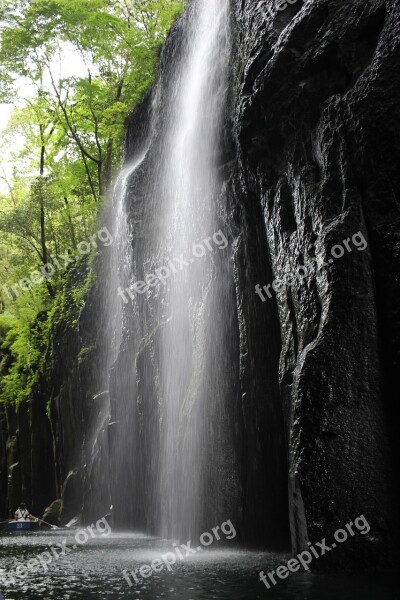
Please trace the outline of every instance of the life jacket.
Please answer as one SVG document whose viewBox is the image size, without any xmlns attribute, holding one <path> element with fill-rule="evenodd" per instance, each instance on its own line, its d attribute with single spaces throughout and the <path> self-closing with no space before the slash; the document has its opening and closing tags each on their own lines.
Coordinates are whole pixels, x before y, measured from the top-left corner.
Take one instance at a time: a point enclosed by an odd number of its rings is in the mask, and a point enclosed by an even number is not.
<svg viewBox="0 0 400 600">
<path fill-rule="evenodd" d="M 29 515 L 29 511 L 25 508 L 26 509 L 21 509 L 19 507 L 15 514 L 15 518 L 16 520 L 21 519 L 26 519 Z"/>
</svg>

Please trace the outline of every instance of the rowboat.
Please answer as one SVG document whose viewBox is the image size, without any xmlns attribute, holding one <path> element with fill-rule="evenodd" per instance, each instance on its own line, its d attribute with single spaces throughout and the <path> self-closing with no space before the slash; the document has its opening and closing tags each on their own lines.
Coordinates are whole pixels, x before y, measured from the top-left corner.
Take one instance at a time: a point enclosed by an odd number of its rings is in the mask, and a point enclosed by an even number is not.
<svg viewBox="0 0 400 600">
<path fill-rule="evenodd" d="M 13 520 L 8 523 L 8 531 L 26 531 L 30 530 L 35 529 L 39 526 L 39 519 L 25 519 Z"/>
</svg>

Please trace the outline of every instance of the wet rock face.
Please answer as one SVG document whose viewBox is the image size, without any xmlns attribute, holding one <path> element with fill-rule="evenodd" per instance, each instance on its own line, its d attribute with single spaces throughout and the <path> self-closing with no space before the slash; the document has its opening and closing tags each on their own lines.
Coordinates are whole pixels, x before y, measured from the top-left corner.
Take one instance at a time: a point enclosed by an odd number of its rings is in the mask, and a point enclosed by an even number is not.
<svg viewBox="0 0 400 600">
<path fill-rule="evenodd" d="M 46 413 L 46 392 L 41 389 L 41 393 L 35 394 L 30 403 L 22 403 L 18 406 L 10 405 L 4 405 L 0 407 L 0 513 L 2 517 L 13 517 L 14 513 L 21 501 L 26 502 L 31 512 L 36 515 L 42 512 L 45 506 L 53 499 L 55 494 L 53 449 L 49 422 Z"/>
<path fill-rule="evenodd" d="M 100 496 L 95 488 L 103 483 L 97 473 L 92 474 L 90 450 L 93 396 L 102 391 L 102 365 L 96 350 L 104 345 L 102 337 L 105 328 L 99 317 L 100 312 L 98 288 L 94 284 L 87 295 L 85 308 L 78 316 L 78 325 L 71 326 L 68 315 L 57 321 L 50 333 L 45 372 L 34 389 L 30 400 L 17 406 L 0 406 L 0 516 L 12 516 L 21 501 L 25 501 L 32 514 L 40 516 L 57 497 L 62 499 L 61 519 L 64 524 L 90 504 L 87 510 L 89 520 L 93 511 L 98 515 L 104 513 L 109 506 L 109 502 L 103 502 L 99 508 L 94 502 L 87 501 L 87 497 Z M 82 279 L 87 275 L 86 268 L 81 268 L 79 275 Z M 82 483 L 85 478 L 85 496 Z"/>
<path fill-rule="evenodd" d="M 59 499 L 52 502 L 51 505 L 46 508 L 42 517 L 43 521 L 48 524 L 53 525 L 60 525 L 60 518 L 62 510 L 62 500 Z"/>
<path fill-rule="evenodd" d="M 265 2 L 235 1 L 236 47 L 233 127 L 238 156 L 228 192 L 235 229 L 235 271 L 240 329 L 272 353 L 277 337 L 260 339 L 260 333 L 278 325 L 281 341 L 279 376 L 289 458 L 289 499 L 293 551 L 305 550 L 308 542 L 331 538 L 337 529 L 364 514 L 371 526 L 370 534 L 356 536 L 325 558 L 332 566 L 347 567 L 384 564 L 391 553 L 396 529 L 392 469 L 395 377 L 400 365 L 398 340 L 400 321 L 396 299 L 399 290 L 400 186 L 400 150 L 399 131 L 400 81 L 396 75 L 400 66 L 399 28 L 400 12 L 397 1 L 355 1 L 350 4 L 335 0 L 288 3 L 284 11 L 268 10 Z M 255 294 L 255 287 L 286 279 L 286 284 Z M 268 361 L 261 367 L 267 371 L 275 366 Z"/>
</svg>

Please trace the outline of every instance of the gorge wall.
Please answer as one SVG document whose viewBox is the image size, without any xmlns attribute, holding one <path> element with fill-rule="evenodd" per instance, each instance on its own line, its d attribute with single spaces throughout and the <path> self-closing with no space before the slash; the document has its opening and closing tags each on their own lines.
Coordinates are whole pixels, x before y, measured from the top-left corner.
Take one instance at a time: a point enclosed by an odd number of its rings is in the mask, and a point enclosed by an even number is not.
<svg viewBox="0 0 400 600">
<path fill-rule="evenodd" d="M 363 511 L 373 525 L 370 542 L 355 554 L 353 548 L 329 559 L 344 567 L 347 561 L 362 561 L 382 544 L 381 564 L 385 564 L 394 529 L 392 459 L 395 386 L 395 374 L 399 364 L 398 332 L 399 321 L 394 297 L 398 288 L 399 214 L 398 131 L 399 117 L 399 82 L 392 77 L 399 65 L 399 6 L 394 2 L 320 2 L 294 3 L 272 17 L 266 14 L 261 3 L 244 2 L 236 5 L 238 51 L 234 122 L 237 156 L 229 194 L 237 220 L 236 253 L 239 318 L 244 336 L 265 345 L 268 339 L 260 340 L 258 320 L 271 310 L 272 298 L 263 303 L 254 293 L 256 284 L 267 284 L 295 273 L 298 268 L 317 258 L 319 267 L 313 275 L 276 293 L 282 344 L 279 375 L 289 448 L 289 495 L 292 548 L 304 548 L 307 539 L 320 539 L 351 519 L 351 515 Z M 368 249 L 362 252 L 354 251 L 329 263 L 330 249 L 360 231 L 368 241 Z M 257 353 L 243 351 L 246 361 Z M 268 263 L 272 266 L 273 278 L 268 271 Z"/>
<path fill-rule="evenodd" d="M 400 365 L 398 297 L 399 291 L 400 113 L 399 47 L 400 9 L 396 0 L 353 0 L 350 5 L 339 0 L 278 3 L 284 10 L 266 9 L 266 2 L 232 0 L 232 71 L 219 166 L 224 183 L 218 200 L 221 228 L 230 240 L 231 277 L 224 291 L 234 307 L 230 315 L 229 352 L 219 364 L 217 374 L 227 380 L 231 401 L 223 411 L 224 423 L 237 423 L 235 438 L 240 468 L 236 480 L 223 483 L 233 501 L 225 508 L 239 521 L 243 543 L 262 545 L 266 538 L 273 547 L 287 547 L 289 525 L 293 552 L 307 548 L 307 542 L 331 537 L 334 531 L 363 513 L 372 527 L 369 535 L 345 543 L 340 550 L 325 557 L 328 568 L 385 567 L 393 560 L 396 530 L 394 474 L 396 375 Z M 139 480 L 133 465 L 139 453 L 150 444 L 141 390 L 157 380 L 155 352 L 159 333 L 153 326 L 149 306 L 136 305 L 125 310 L 122 346 L 107 386 L 99 353 L 106 341 L 107 324 L 101 302 L 101 277 L 93 285 L 76 327 L 60 323 L 53 329 L 46 374 L 29 406 L 0 409 L 0 513 L 5 515 L 23 495 L 37 514 L 54 499 L 64 497 L 66 519 L 82 510 L 88 519 L 106 512 L 113 503 L 118 524 L 156 527 L 157 515 L 149 518 L 145 463 Z M 132 159 L 163 127 L 162 100 L 152 90 L 128 122 L 126 157 Z M 145 220 L 133 242 L 132 255 L 139 267 L 149 215 L 140 192 L 142 179 L 150 176 L 156 157 L 150 155 L 129 181 L 127 212 L 133 230 Z M 181 49 L 185 20 L 176 23 L 163 50 L 160 77 L 168 88 L 171 64 Z M 286 278 L 312 262 L 318 266 L 303 280 L 296 279 L 261 299 L 255 289 Z M 360 232 L 369 245 L 361 252 L 356 247 L 330 262 L 332 248 Z M 124 414 L 125 405 L 118 401 L 129 387 L 138 411 Z M 150 124 L 154 111 L 160 111 L 155 132 Z M 131 504 L 133 484 L 143 487 Z M 129 438 L 122 461 L 120 443 Z M 156 388 L 150 402 L 158 403 Z M 234 493 L 239 485 L 240 507 Z M 50 421 L 45 409 L 50 400 Z"/>
</svg>

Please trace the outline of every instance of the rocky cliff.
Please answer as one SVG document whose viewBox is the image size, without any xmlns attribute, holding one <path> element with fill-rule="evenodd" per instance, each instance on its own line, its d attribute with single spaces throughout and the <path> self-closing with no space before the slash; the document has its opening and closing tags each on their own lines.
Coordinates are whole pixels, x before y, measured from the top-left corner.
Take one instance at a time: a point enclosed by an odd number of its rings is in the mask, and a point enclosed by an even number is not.
<svg viewBox="0 0 400 600">
<path fill-rule="evenodd" d="M 279 3 L 282 10 L 269 11 L 264 3 L 249 2 L 236 2 L 236 52 L 233 124 L 237 155 L 229 193 L 237 226 L 235 258 L 239 321 L 245 338 L 256 339 L 259 345 L 271 346 L 270 338 L 259 339 L 260 325 L 277 303 L 281 338 L 279 377 L 288 444 L 290 523 L 294 551 L 306 548 L 307 541 L 331 536 L 335 530 L 363 512 L 372 525 L 372 532 L 356 550 L 351 544 L 326 559 L 342 567 L 366 561 L 384 564 L 391 551 L 396 523 L 394 507 L 393 471 L 395 378 L 399 365 L 399 319 L 396 298 L 399 291 L 399 115 L 400 80 L 395 76 L 400 62 L 399 29 L 400 15 L 398 2 L 328 1 Z M 315 266 L 305 278 L 294 276 L 311 263 Z M 255 294 L 256 284 L 267 287 L 261 296 Z M 242 350 L 246 363 L 253 354 Z M 367 240 L 356 247 L 352 240 Z M 275 281 L 276 292 L 267 286 Z"/>
<path fill-rule="evenodd" d="M 38 318 L 49 322 L 49 333 L 45 337 L 42 349 L 44 360 L 36 366 L 39 373 L 38 382 L 33 386 L 31 399 L 16 406 L 0 406 L 0 514 L 11 517 L 20 501 L 25 501 L 33 514 L 41 516 L 53 501 L 62 499 L 64 503 L 55 505 L 56 512 L 50 516 L 49 520 L 66 522 L 75 515 L 81 514 L 84 501 L 83 484 L 86 444 L 90 429 L 85 425 L 90 422 L 96 395 L 101 391 L 101 366 L 96 348 L 101 347 L 104 328 L 102 323 L 98 289 L 98 281 L 94 277 L 94 269 L 85 263 L 74 267 L 66 274 L 64 290 L 59 302 L 49 314 L 40 314 Z M 7 373 L 7 353 L 2 358 L 2 376 Z M 86 292 L 84 302 L 77 302 L 77 295 L 82 289 Z M 90 483 L 85 487 L 90 494 Z M 38 327 L 36 321 L 31 328 Z"/>
</svg>

